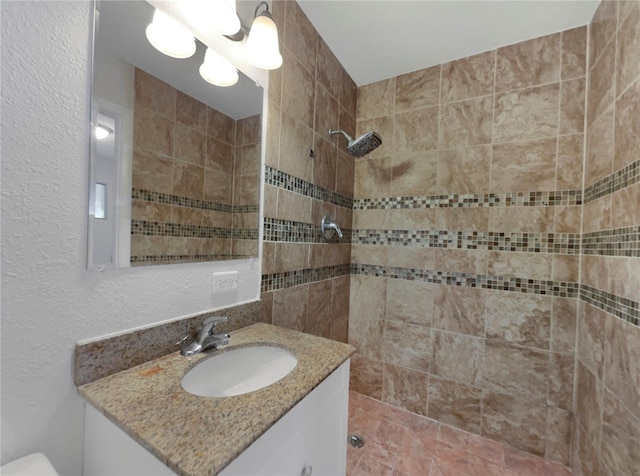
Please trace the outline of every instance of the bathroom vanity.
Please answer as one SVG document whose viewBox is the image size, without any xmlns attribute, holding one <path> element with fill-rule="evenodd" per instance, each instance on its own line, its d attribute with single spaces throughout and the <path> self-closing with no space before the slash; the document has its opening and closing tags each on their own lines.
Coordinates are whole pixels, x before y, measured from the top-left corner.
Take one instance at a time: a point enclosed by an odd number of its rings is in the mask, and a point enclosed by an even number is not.
<svg viewBox="0 0 640 476">
<path fill-rule="evenodd" d="M 349 359 L 355 349 L 349 345 L 265 324 L 256 324 L 231 333 L 231 344 L 223 349 L 185 358 L 177 352 L 81 386 L 78 391 L 91 404 L 86 406 L 84 476 L 125 474 L 148 475 L 277 475 L 308 476 L 345 474 L 348 409 L 348 387 Z M 189 393 L 180 386 L 183 376 L 201 361 L 230 350 L 254 345 L 268 345 L 284 348 L 296 355 L 297 366 L 282 379 L 259 390 L 230 397 L 201 397 Z"/>
</svg>

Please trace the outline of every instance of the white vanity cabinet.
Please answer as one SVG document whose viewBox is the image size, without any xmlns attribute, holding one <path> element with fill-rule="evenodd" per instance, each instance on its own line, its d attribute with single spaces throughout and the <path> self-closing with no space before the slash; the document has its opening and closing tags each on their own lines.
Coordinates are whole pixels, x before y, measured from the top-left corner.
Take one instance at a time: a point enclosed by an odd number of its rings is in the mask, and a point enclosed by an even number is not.
<svg viewBox="0 0 640 476">
<path fill-rule="evenodd" d="M 220 472 L 220 476 L 340 476 L 346 473 L 349 361 L 347 360 L 251 445 L 243 453 Z M 125 474 L 143 476 L 154 476 L 173 475 L 172 471 L 91 406 L 86 405 L 84 476 L 120 476 Z M 210 431 L 225 431 L 213 427 Z"/>
</svg>

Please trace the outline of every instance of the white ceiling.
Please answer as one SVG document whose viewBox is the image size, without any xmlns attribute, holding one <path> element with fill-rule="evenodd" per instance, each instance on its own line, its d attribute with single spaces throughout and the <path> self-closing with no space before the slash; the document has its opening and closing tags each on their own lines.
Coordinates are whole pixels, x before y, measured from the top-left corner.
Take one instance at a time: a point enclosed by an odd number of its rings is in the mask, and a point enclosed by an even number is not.
<svg viewBox="0 0 640 476">
<path fill-rule="evenodd" d="M 340 62 L 359 86 L 518 42 L 587 24 L 591 19 L 600 1 L 584 0 L 493 1 L 479 0 L 298 0 L 301 7 Z"/>
</svg>

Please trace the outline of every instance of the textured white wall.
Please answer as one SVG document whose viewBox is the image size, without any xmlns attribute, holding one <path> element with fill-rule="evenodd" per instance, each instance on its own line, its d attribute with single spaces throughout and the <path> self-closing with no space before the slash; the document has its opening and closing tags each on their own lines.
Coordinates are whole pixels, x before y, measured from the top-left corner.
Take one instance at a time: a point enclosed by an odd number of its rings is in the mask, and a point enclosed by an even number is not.
<svg viewBox="0 0 640 476">
<path fill-rule="evenodd" d="M 260 259 L 235 263 L 179 265 L 98 272 L 85 271 L 86 206 L 88 169 L 89 77 L 91 3 L 87 1 L 31 1 L 17 2 L 3 0 L 0 4 L 2 23 L 1 60 L 2 244 L 1 347 L 1 464 L 34 451 L 44 452 L 60 474 L 80 474 L 82 455 L 83 402 L 76 394 L 72 378 L 73 352 L 77 341 L 220 307 L 258 299 L 260 276 Z M 239 289 L 236 294 L 212 296 L 209 291 L 212 271 L 239 269 Z"/>
</svg>

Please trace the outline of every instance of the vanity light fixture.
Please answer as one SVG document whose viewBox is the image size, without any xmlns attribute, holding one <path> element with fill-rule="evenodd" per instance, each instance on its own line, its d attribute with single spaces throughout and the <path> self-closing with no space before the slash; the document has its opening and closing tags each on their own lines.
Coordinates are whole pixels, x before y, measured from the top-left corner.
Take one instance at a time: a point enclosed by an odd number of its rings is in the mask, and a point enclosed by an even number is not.
<svg viewBox="0 0 640 476">
<path fill-rule="evenodd" d="M 177 21 L 156 8 L 154 13 L 152 22 L 146 27 L 146 36 L 149 42 L 159 51 L 171 57 L 178 58 L 187 58 L 193 55 L 196 50 L 196 46 L 195 39 L 189 30 Z"/>
<path fill-rule="evenodd" d="M 101 124 L 98 124 L 95 128 L 94 132 L 96 140 L 103 140 L 105 139 L 113 133 L 112 129 Z"/>
<path fill-rule="evenodd" d="M 255 9 L 254 18 L 249 34 L 248 39 L 244 47 L 246 56 L 249 63 L 259 68 L 264 69 L 271 70 L 279 68 L 282 64 L 283 60 L 279 51 L 278 34 L 277 27 L 269 10 L 269 4 L 265 1 L 261 1 Z M 265 9 L 262 13 L 258 14 L 259 9 L 264 5 Z"/>
<path fill-rule="evenodd" d="M 206 49 L 204 61 L 199 69 L 200 74 L 204 80 L 217 86 L 227 87 L 236 84 L 239 78 L 236 68 L 227 60 L 215 51 L 209 48 Z"/>
<path fill-rule="evenodd" d="M 186 0 L 183 7 L 185 12 L 195 21 L 202 24 L 202 26 L 212 29 L 223 35 L 235 35 L 241 28 L 241 23 L 236 11 L 236 0 Z"/>
</svg>

